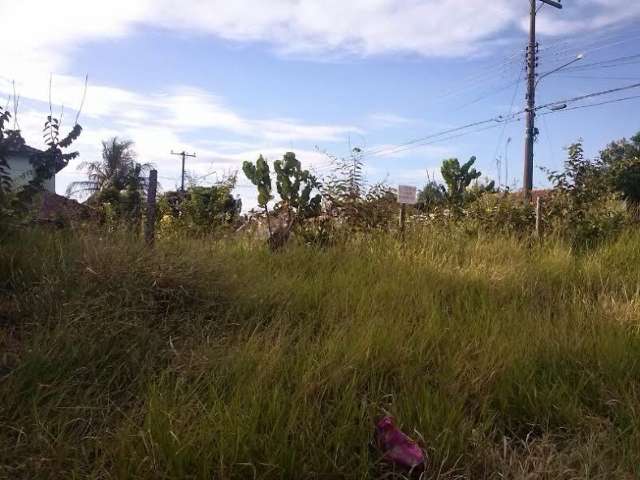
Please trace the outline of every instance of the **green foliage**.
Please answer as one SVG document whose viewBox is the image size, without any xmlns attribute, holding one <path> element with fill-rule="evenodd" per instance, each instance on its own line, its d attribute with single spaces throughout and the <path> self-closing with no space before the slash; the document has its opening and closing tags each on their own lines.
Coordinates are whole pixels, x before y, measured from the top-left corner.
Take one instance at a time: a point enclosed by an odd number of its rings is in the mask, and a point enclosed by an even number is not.
<svg viewBox="0 0 640 480">
<path fill-rule="evenodd" d="M 469 161 L 461 166 L 457 158 L 453 158 L 444 160 L 441 169 L 441 173 L 446 185 L 447 197 L 452 204 L 459 205 L 463 203 L 465 199 L 465 193 L 470 184 L 481 176 L 481 172 L 472 167 L 476 160 L 476 156 L 472 156 Z"/>
<path fill-rule="evenodd" d="M 417 203 L 416 207 L 423 212 L 430 212 L 435 208 L 444 205 L 447 197 L 445 188 L 437 182 L 433 180 L 429 180 L 427 183 L 418 193 Z"/>
<path fill-rule="evenodd" d="M 188 232 L 192 234 L 210 234 L 232 225 L 239 217 L 242 206 L 241 200 L 233 197 L 232 193 L 236 183 L 236 177 L 233 175 L 211 186 L 200 186 L 194 185 L 188 188 L 186 192 L 165 192 L 158 201 L 158 208 L 161 234 Z"/>
<path fill-rule="evenodd" d="M 88 203 L 99 205 L 110 204 L 112 209 L 118 218 L 132 224 L 136 224 L 140 221 L 142 213 L 142 207 L 148 187 L 148 175 L 153 165 L 147 163 L 143 164 L 137 162 L 133 142 L 129 140 L 120 140 L 117 136 L 102 142 L 102 160 L 82 162 L 78 168 L 86 170 L 88 179 L 70 184 L 67 190 L 67 195 L 89 195 Z"/>
<path fill-rule="evenodd" d="M 498 232 L 522 236 L 529 236 L 535 229 L 535 209 L 531 203 L 522 201 L 519 197 L 509 194 L 490 193 L 481 195 L 467 205 L 464 211 L 464 225 L 468 230 L 494 233 Z"/>
<path fill-rule="evenodd" d="M 320 185 L 316 178 L 310 174 L 308 170 L 302 170 L 300 161 L 298 160 L 293 152 L 287 152 L 282 159 L 274 161 L 274 169 L 276 173 L 276 187 L 281 200 L 281 207 L 288 212 L 289 216 L 298 220 L 298 221 L 318 215 L 320 211 L 321 201 L 321 195 L 317 194 L 312 197 L 313 191 L 318 189 Z"/>
<path fill-rule="evenodd" d="M 63 152 L 72 145 L 79 137 L 82 132 L 82 127 L 76 123 L 65 137 L 60 138 L 60 134 L 61 122 L 56 118 L 50 115 L 46 118 L 43 134 L 44 141 L 48 148 L 44 152 L 33 155 L 30 159 L 33 174 L 31 180 L 18 193 L 18 198 L 22 206 L 30 204 L 36 194 L 40 193 L 43 189 L 44 182 L 50 179 L 59 171 L 68 165 L 69 161 L 73 160 L 80 155 L 77 151 L 67 153 Z"/>
<path fill-rule="evenodd" d="M 333 171 L 322 183 L 322 192 L 325 202 L 324 207 L 326 215 L 333 223 L 333 233 L 344 230 L 345 234 L 375 230 L 387 230 L 397 223 L 398 206 L 395 190 L 383 181 L 372 185 L 366 183 L 364 177 L 364 165 L 362 149 L 356 147 L 351 150 L 349 158 L 339 158 L 328 154 L 334 166 Z"/>
<path fill-rule="evenodd" d="M 9 112 L 0 107 L 0 209 L 5 201 L 6 197 L 11 190 L 12 184 L 11 176 L 9 174 L 9 167 L 7 158 L 8 154 L 7 136 L 5 124 L 9 122 L 10 116 Z"/>
<path fill-rule="evenodd" d="M 557 172 L 549 172 L 548 176 L 553 186 L 553 193 L 547 205 L 545 215 L 550 218 L 551 227 L 562 235 L 569 237 L 576 245 L 589 245 L 599 242 L 609 234 L 619 231 L 625 223 L 625 213 L 615 208 L 615 197 L 611 192 L 609 175 L 602 160 L 598 159 L 591 160 L 585 157 L 582 143 L 578 142 L 568 147 L 568 157 L 564 165 L 564 170 Z"/>
<path fill-rule="evenodd" d="M 6 128 L 5 124 L 9 122 L 10 116 L 9 112 L 0 107 L 0 233 L 7 228 L 7 223 L 11 216 L 12 179 L 9 173 L 9 166 L 7 158 L 8 154 L 8 146 Z"/>
<path fill-rule="evenodd" d="M 326 153 L 333 165 L 333 171 L 323 183 L 323 193 L 326 198 L 341 208 L 350 209 L 350 203 L 355 203 L 366 194 L 365 189 L 363 152 L 360 148 L 356 147 L 351 150 L 348 158 L 342 158 Z"/>
<path fill-rule="evenodd" d="M 629 140 L 624 139 L 612 143 L 600 153 L 600 158 L 604 167 L 608 169 L 611 183 L 613 190 L 619 193 L 626 202 L 630 210 L 640 219 L 640 132 Z"/>
<path fill-rule="evenodd" d="M 243 164 L 243 171 L 247 177 L 258 189 L 258 204 L 264 208 L 269 230 L 269 244 L 272 250 L 277 250 L 287 243 L 291 232 L 297 225 L 302 228 L 302 222 L 307 219 L 315 217 L 320 213 L 322 195 L 318 194 L 312 196 L 313 192 L 319 189 L 320 185 L 316 178 L 306 170 L 302 170 L 301 163 L 291 151 L 284 155 L 282 160 L 274 161 L 274 170 L 276 174 L 276 188 L 281 200 L 273 207 L 281 222 L 277 228 L 272 228 L 267 204 L 272 198 L 272 183 L 269 166 L 261 155 L 255 165 L 247 160 Z"/>
<path fill-rule="evenodd" d="M 272 192 L 272 183 L 269 165 L 261 154 L 255 164 L 248 161 L 245 161 L 242 168 L 245 175 L 257 188 L 258 192 L 258 205 L 267 210 L 267 203 L 273 199 Z"/>
</svg>

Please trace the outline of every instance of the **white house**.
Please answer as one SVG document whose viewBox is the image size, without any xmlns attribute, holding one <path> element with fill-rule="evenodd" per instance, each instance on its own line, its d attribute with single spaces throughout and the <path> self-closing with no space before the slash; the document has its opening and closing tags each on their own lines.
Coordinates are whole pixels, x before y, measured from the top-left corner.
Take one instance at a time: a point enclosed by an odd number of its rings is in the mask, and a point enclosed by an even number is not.
<svg viewBox="0 0 640 480">
<path fill-rule="evenodd" d="M 21 136 L 19 131 L 6 131 L 7 135 L 8 147 L 6 159 L 9 167 L 9 174 L 13 183 L 13 189 L 17 190 L 23 185 L 27 184 L 33 177 L 33 168 L 29 160 L 35 155 L 42 153 L 42 151 L 27 145 Z M 55 193 L 55 173 L 51 178 L 45 181 L 43 185 L 46 191 Z"/>
</svg>

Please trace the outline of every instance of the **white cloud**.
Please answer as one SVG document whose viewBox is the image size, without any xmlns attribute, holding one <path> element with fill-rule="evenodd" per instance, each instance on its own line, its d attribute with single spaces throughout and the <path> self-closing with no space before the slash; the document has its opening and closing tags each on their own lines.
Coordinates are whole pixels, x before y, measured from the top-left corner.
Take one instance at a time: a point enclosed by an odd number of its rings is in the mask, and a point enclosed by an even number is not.
<svg viewBox="0 0 640 480">
<path fill-rule="evenodd" d="M 577 0 L 568 0 L 564 2 L 565 8 L 560 12 L 552 8 L 541 11 L 538 23 L 538 33 L 549 35 L 565 35 L 579 32 L 584 33 L 621 23 L 630 22 L 640 17 L 640 3 L 636 1 L 622 0 Z M 528 24 L 523 20 L 521 28 L 528 28 Z"/>
<path fill-rule="evenodd" d="M 91 41 L 123 37 L 137 32 L 142 25 L 176 31 L 202 33 L 238 42 L 267 42 L 285 53 L 315 53 L 344 52 L 365 55 L 402 52 L 431 56 L 460 55 L 481 50 L 512 26 L 519 23 L 527 14 L 526 2 L 515 2 L 511 0 L 407 0 L 254 0 L 184 0 L 178 4 L 173 0 L 112 0 L 106 3 L 98 0 L 66 0 L 55 2 L 44 0 L 0 0 L 0 23 L 3 33 L 3 65 L 11 65 L 11 75 L 20 76 L 37 68 L 43 71 L 64 72 L 73 51 Z M 614 23 L 636 19 L 640 16 L 640 4 L 626 0 L 565 0 L 566 9 L 561 13 L 542 11 L 540 30 L 551 35 L 598 28 Z"/>
<path fill-rule="evenodd" d="M 187 34 L 197 33 L 241 43 L 262 42 L 283 53 L 310 56 L 353 54 L 363 56 L 401 52 L 429 56 L 453 56 L 471 53 L 500 44 L 502 34 L 521 24 L 527 12 L 526 2 L 469 0 L 184 0 L 179 3 L 167 0 L 63 0 L 56 2 L 41 0 L 0 0 L 0 29 L 3 33 L 2 68 L 0 79 L 0 95 L 12 91 L 8 77 L 18 80 L 19 93 L 28 101 L 19 118 L 25 132 L 32 131 L 39 135 L 43 112 L 47 110 L 49 73 L 53 71 L 53 100 L 56 105 L 64 104 L 68 125 L 82 95 L 83 79 L 70 74 L 74 53 L 93 42 L 126 37 L 140 32 L 142 27 L 160 28 Z M 240 160 L 251 159 L 263 151 L 278 157 L 295 142 L 342 142 L 351 134 L 363 134 L 362 129 L 348 125 L 315 125 L 280 116 L 277 111 L 257 118 L 232 109 L 220 96 L 187 86 L 169 86 L 162 92 L 137 92 L 106 85 L 90 85 L 81 123 L 86 127 L 77 144 L 84 160 L 99 156 L 100 139 L 117 134 L 135 139 L 141 160 L 155 162 L 173 175 L 179 163 L 167 156 L 170 149 L 183 148 L 199 151 L 200 157 L 193 167 L 205 174 L 208 167 L 239 166 Z M 640 3 L 626 0 L 565 0 L 566 9 L 560 14 L 543 10 L 539 28 L 542 33 L 557 35 L 600 28 L 640 18 Z M 400 126 L 411 120 L 385 113 L 367 119 L 373 126 Z M 316 152 L 304 151 L 303 159 L 320 168 L 327 168 Z M 72 165 L 61 177 L 71 178 Z M 411 154 L 439 154 L 444 152 L 424 151 Z M 42 143 L 39 138 L 28 138 L 37 145 Z"/>
</svg>

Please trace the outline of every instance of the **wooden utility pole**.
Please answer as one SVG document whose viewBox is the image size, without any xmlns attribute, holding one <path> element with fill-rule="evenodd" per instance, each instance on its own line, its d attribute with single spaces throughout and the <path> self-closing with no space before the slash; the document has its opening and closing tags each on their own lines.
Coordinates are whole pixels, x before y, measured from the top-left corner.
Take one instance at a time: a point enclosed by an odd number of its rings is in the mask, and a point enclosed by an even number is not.
<svg viewBox="0 0 640 480">
<path fill-rule="evenodd" d="M 523 191 L 525 201 L 530 201 L 533 184 L 534 144 L 536 135 L 535 120 L 536 71 L 538 56 L 538 44 L 536 40 L 536 32 L 537 0 L 530 0 L 530 20 L 529 43 L 527 49 L 527 86 L 526 128 L 524 162 Z M 543 3 L 562 10 L 562 4 L 553 0 L 539 0 Z"/>
<path fill-rule="evenodd" d="M 542 200 L 539 195 L 536 200 L 535 221 L 535 228 L 536 236 L 538 239 L 542 238 Z"/>
<path fill-rule="evenodd" d="M 191 154 L 187 154 L 185 151 L 179 152 L 174 152 L 172 149 L 171 153 L 172 155 L 181 156 L 182 158 L 181 180 L 181 186 L 180 190 L 183 194 L 185 190 L 184 186 L 185 176 L 185 163 L 186 157 L 196 158 L 196 154 L 195 153 Z"/>
<path fill-rule="evenodd" d="M 156 209 L 157 182 L 158 174 L 157 170 L 150 170 L 147 198 L 147 206 L 145 228 L 145 241 L 149 246 L 153 246 L 155 239 Z"/>
<path fill-rule="evenodd" d="M 400 226 L 401 238 L 404 243 L 405 235 L 406 212 L 406 204 L 402 202 L 400 210 Z"/>
</svg>

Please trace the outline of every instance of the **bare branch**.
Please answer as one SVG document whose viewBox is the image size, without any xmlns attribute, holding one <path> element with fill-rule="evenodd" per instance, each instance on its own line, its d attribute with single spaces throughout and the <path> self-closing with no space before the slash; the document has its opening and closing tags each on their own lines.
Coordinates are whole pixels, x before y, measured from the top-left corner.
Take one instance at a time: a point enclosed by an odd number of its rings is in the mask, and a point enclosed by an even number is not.
<svg viewBox="0 0 640 480">
<path fill-rule="evenodd" d="M 77 124 L 82 110 L 85 102 L 88 85 L 88 73 L 85 77 L 85 81 L 83 93 L 81 101 L 75 120 L 75 124 Z"/>
</svg>

